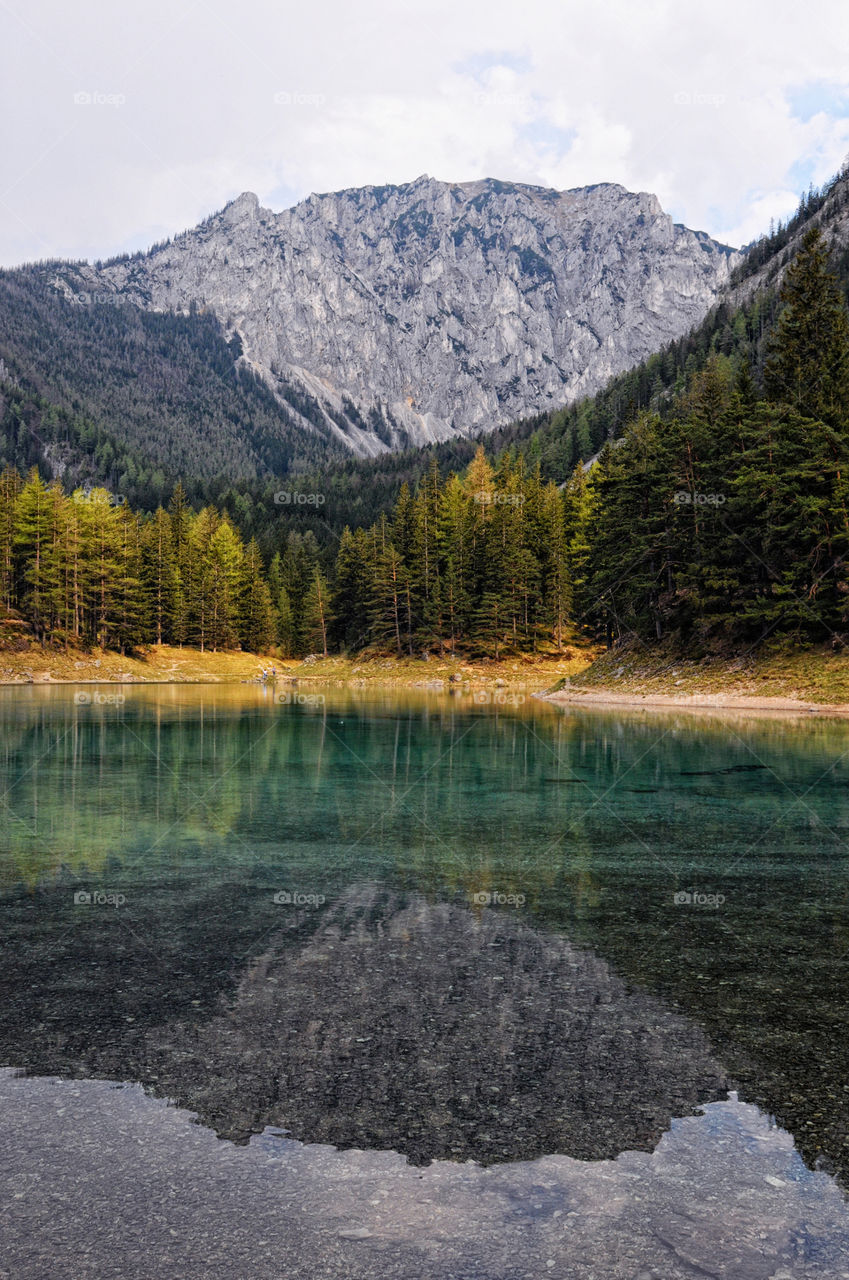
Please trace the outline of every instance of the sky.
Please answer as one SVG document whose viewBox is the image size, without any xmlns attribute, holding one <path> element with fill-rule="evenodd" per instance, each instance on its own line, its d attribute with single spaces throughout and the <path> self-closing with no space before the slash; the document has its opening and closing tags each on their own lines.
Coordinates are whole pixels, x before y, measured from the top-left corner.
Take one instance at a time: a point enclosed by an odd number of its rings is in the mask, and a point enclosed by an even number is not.
<svg viewBox="0 0 849 1280">
<path fill-rule="evenodd" d="M 675 220 L 739 247 L 792 213 L 808 184 L 821 185 L 849 156 L 849 4 L 844 0 L 718 0 L 710 5 L 664 0 L 434 0 L 414 5 L 398 0 L 315 0 L 295 6 L 287 0 L 81 0 L 0 0 L 0 266 L 53 257 L 96 259 L 145 247 L 195 224 L 246 190 L 277 211 L 314 192 L 411 181 L 423 173 L 452 182 L 488 177 L 566 189 L 604 181 L 655 193 Z"/>
</svg>

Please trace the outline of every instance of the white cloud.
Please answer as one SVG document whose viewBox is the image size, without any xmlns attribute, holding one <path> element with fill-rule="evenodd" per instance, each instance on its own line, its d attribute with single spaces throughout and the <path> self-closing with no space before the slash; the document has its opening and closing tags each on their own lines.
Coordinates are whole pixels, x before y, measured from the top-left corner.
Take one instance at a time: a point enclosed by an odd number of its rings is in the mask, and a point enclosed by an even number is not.
<svg viewBox="0 0 849 1280">
<path fill-rule="evenodd" d="M 791 210 L 810 178 L 819 183 L 841 164 L 849 148 L 849 76 L 842 53 L 849 43 L 849 7 L 841 0 L 820 0 L 814 11 L 785 0 L 716 1 L 710 8 L 684 1 L 513 0 L 436 0 L 415 10 L 382 0 L 280 7 L 277 0 L 251 0 L 239 7 L 217 0 L 128 0 L 123 6 L 92 0 L 82 8 L 47 0 L 10 0 L 1 10 L 0 92 L 6 128 L 0 154 L 0 261 L 9 264 L 41 256 L 102 256 L 149 242 L 193 224 L 246 188 L 278 208 L 316 190 L 409 180 L 424 172 L 451 181 L 487 176 L 565 187 L 608 180 L 656 193 L 675 218 L 737 244 L 749 239 Z"/>
</svg>

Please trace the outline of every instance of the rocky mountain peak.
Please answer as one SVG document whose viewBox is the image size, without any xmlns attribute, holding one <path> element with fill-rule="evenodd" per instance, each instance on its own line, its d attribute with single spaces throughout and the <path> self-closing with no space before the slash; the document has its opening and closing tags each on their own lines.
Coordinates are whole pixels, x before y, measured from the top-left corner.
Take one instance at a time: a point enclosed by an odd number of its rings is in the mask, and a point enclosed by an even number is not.
<svg viewBox="0 0 849 1280">
<path fill-rule="evenodd" d="M 740 255 L 706 236 L 673 223 L 654 196 L 606 183 L 564 192 L 490 178 L 449 184 L 424 174 L 411 183 L 316 194 L 279 214 L 261 207 L 256 195 L 246 191 L 199 227 L 146 254 L 93 267 L 68 267 L 59 273 L 63 292 L 108 290 L 143 308 L 184 312 L 196 305 L 216 314 L 229 335 L 239 335 L 243 362 L 261 376 L 306 430 L 329 430 L 358 455 L 477 433 L 586 395 L 703 319 Z"/>
</svg>

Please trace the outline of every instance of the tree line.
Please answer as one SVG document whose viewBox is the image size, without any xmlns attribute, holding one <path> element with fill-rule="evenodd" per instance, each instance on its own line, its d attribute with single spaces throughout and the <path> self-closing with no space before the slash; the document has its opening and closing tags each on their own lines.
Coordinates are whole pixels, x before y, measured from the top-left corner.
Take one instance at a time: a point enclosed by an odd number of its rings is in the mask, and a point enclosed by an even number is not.
<svg viewBox="0 0 849 1280">
<path fill-rule="evenodd" d="M 258 653 L 276 648 L 285 657 L 373 647 L 406 655 L 433 647 L 499 655 L 506 649 L 536 648 L 540 643 L 564 644 L 568 610 L 564 505 L 560 491 L 506 456 L 495 470 L 481 447 L 464 475 L 441 480 L 434 464 L 414 495 L 404 484 L 392 513 L 369 528 L 343 531 L 335 558 L 328 559 L 312 532 L 291 531 L 266 565 L 255 538 L 246 543 L 227 514 L 210 505 L 194 511 L 178 483 L 168 505 L 147 516 L 102 488 L 65 493 L 58 480 L 48 484 L 34 467 L 25 479 L 11 466 L 0 473 L 0 599 L 7 610 L 21 613 L 42 643 L 128 650 L 145 644 L 188 644 L 207 650 L 238 647 Z"/>
<path fill-rule="evenodd" d="M 57 481 L 47 484 L 34 468 L 25 480 L 9 467 L 0 476 L 0 598 L 7 609 L 20 611 L 42 643 L 111 648 L 125 652 L 144 643 L 193 644 L 204 650 L 238 646 L 259 651 L 274 641 L 274 624 L 270 593 L 256 541 L 246 545 L 229 519 L 210 506 L 194 513 L 178 484 L 167 511 L 161 508 L 145 519 L 103 488 L 65 493 Z"/>
</svg>

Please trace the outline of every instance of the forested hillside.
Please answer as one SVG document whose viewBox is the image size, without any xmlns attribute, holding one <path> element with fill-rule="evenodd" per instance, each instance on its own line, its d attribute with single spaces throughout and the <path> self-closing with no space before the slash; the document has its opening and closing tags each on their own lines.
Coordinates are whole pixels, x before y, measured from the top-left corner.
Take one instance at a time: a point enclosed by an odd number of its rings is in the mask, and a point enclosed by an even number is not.
<svg viewBox="0 0 849 1280">
<path fill-rule="evenodd" d="M 829 241 L 830 265 L 844 297 L 849 299 L 849 171 L 843 170 L 819 190 L 810 190 L 802 200 L 796 213 L 750 246 L 742 264 L 735 271 L 725 297 L 697 327 L 625 373 L 613 378 L 602 392 L 551 413 L 536 415 L 494 432 L 486 438 L 487 454 L 492 460 L 509 447 L 523 455 L 530 470 L 539 463 L 543 477 L 563 483 L 578 462 L 594 457 L 608 440 L 616 438 L 641 412 L 651 411 L 665 421 L 675 418 L 690 381 L 715 355 L 729 358 L 735 370 L 747 369 L 756 394 L 763 394 L 767 344 L 780 306 L 778 294 L 781 275 L 795 253 L 807 229 L 818 226 Z M 323 479 L 332 488 L 337 476 L 353 478 L 361 507 L 372 506 L 376 515 L 404 480 L 414 486 L 435 458 L 442 474 L 468 463 L 475 451 L 476 442 L 459 440 L 424 451 L 414 451 L 369 463 L 349 462 L 328 469 Z"/>
<path fill-rule="evenodd" d="M 737 651 L 754 646 L 773 632 L 791 635 L 802 642 L 830 640 L 842 646 L 849 623 L 849 322 L 841 287 L 829 271 L 822 233 L 811 228 L 783 281 L 779 318 L 766 343 L 762 395 L 757 392 L 747 362 L 715 354 L 691 380 L 671 419 L 644 412 L 619 440 L 607 444 L 590 473 L 578 468 L 567 489 L 568 522 L 572 530 L 570 569 L 574 620 L 609 642 L 629 637 L 645 642 L 672 635 L 685 647 L 705 652 L 724 645 Z"/>
<path fill-rule="evenodd" d="M 228 342 L 216 317 L 194 310 L 188 314 L 145 311 L 105 295 L 88 295 L 83 302 L 66 300 L 49 282 L 49 270 L 43 266 L 0 272 L 0 371 L 6 400 L 14 399 L 30 407 L 24 411 L 39 417 L 38 435 L 22 442 L 14 431 L 15 413 L 5 406 L 0 452 L 4 462 L 21 464 L 21 450 L 42 449 L 41 466 L 59 475 L 65 466 L 81 472 L 90 458 L 89 480 L 99 479 L 138 504 L 151 509 L 181 476 L 205 483 L 220 477 L 255 480 L 326 463 L 344 455 L 320 414 L 304 397 L 287 409 L 242 361 L 238 338 Z"/>
<path fill-rule="evenodd" d="M 102 489 L 65 493 L 58 482 L 47 485 L 34 469 L 25 480 L 11 467 L 0 476 L 0 598 L 6 609 L 23 617 L 44 644 L 130 649 L 150 643 L 188 644 L 208 649 L 239 647 L 291 656 L 368 647 L 402 654 L 433 648 L 487 655 L 543 647 L 562 649 L 567 627 L 566 547 L 563 497 L 557 487 L 506 463 L 494 473 L 481 449 L 464 476 L 441 483 L 433 469 L 414 496 L 404 487 L 391 517 L 367 529 L 345 530 L 329 563 L 311 532 L 289 532 L 265 564 L 256 541 L 245 544 L 228 517 L 209 505 L 195 512 L 178 484 L 167 509 L 141 515 Z"/>
<path fill-rule="evenodd" d="M 82 417 L 6 380 L 3 396 L 7 465 L 0 487 L 0 596 L 47 643 L 131 647 L 156 641 L 277 651 L 285 656 L 367 647 L 404 654 L 435 650 L 484 655 L 561 646 L 568 637 L 651 642 L 667 637 L 689 650 L 742 650 L 774 632 L 842 645 L 849 632 L 849 327 L 846 304 L 846 251 L 832 248 L 818 225 L 791 231 L 799 255 L 782 271 L 781 291 L 756 291 L 735 311 L 720 307 L 701 328 L 613 383 L 602 395 L 551 418 L 500 432 L 485 447 L 460 440 L 433 450 L 241 485 L 201 476 L 186 486 L 145 470 L 140 456 Z M 67 457 L 87 451 L 99 474 L 119 483 L 94 488 Z M 172 356 L 190 351 L 200 327 L 159 336 Z M 843 187 L 834 185 L 813 218 L 843 207 Z M 63 479 L 50 479 L 25 468 L 46 458 Z M 150 341 L 159 318 L 146 316 L 140 332 Z M 599 456 L 589 469 L 580 459 L 594 451 Z"/>
</svg>

